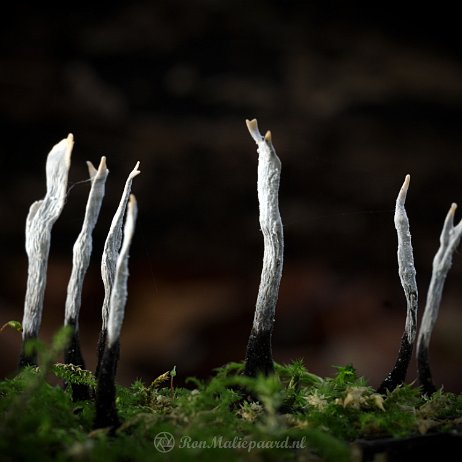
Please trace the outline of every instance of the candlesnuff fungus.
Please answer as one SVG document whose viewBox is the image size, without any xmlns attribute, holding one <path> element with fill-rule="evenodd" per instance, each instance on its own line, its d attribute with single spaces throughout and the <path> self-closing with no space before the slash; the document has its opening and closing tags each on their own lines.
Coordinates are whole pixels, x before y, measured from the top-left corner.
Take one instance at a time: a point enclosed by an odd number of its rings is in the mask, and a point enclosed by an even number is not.
<svg viewBox="0 0 462 462">
<path fill-rule="evenodd" d="M 91 182 L 91 186 L 86 207 L 85 215 L 81 231 L 73 247 L 73 262 L 72 271 L 67 290 L 67 294 L 65 306 L 65 325 L 72 326 L 73 330 L 69 345 L 65 351 L 64 358 L 66 364 L 72 364 L 85 370 L 85 364 L 81 353 L 79 337 L 79 315 L 84 277 L 89 265 L 92 251 L 92 233 L 97 221 L 100 211 L 105 192 L 105 183 L 109 172 L 106 165 L 106 159 L 103 155 L 97 171 L 91 162 L 87 162 Z M 90 395 L 89 389 L 86 385 L 72 384 L 73 400 L 89 399 Z"/>
<path fill-rule="evenodd" d="M 245 363 L 245 375 L 252 376 L 262 373 L 266 375 L 274 371 L 271 347 L 271 340 L 276 306 L 283 265 L 283 230 L 278 203 L 278 196 L 281 168 L 281 163 L 272 144 L 271 132 L 267 131 L 264 137 L 260 134 L 256 119 L 246 121 L 249 132 L 257 144 L 259 156 L 258 161 L 258 178 L 257 185 L 259 205 L 259 215 L 260 225 L 264 240 L 264 249 L 263 264 L 253 323 L 248 342 Z"/>
<path fill-rule="evenodd" d="M 452 264 L 452 256 L 459 244 L 462 234 L 462 218 L 456 226 L 454 226 L 454 216 L 457 205 L 453 202 L 447 214 L 440 237 L 440 246 L 433 260 L 432 273 L 423 316 L 419 332 L 417 344 L 417 357 L 418 377 L 424 393 L 431 394 L 437 390 L 433 383 L 429 363 L 428 351 L 431 334 L 437 319 L 446 277 Z"/>
<path fill-rule="evenodd" d="M 416 279 L 416 272 L 414 264 L 413 252 L 409 227 L 409 222 L 405 208 L 405 202 L 410 180 L 410 175 L 406 175 L 405 180 L 401 188 L 396 201 L 394 221 L 398 239 L 398 249 L 397 253 L 399 270 L 399 275 L 406 299 L 407 305 L 405 328 L 401 341 L 399 352 L 395 365 L 378 389 L 378 393 L 384 393 L 387 389 L 391 391 L 399 385 L 404 382 L 411 357 L 416 334 L 418 299 L 418 293 Z"/>
<path fill-rule="evenodd" d="M 122 228 L 123 220 L 127 204 L 129 198 L 133 179 L 141 172 L 138 170 L 139 162 L 137 162 L 134 168 L 127 178 L 122 196 L 115 214 L 112 221 L 105 243 L 101 263 L 101 273 L 103 281 L 105 294 L 104 297 L 102 311 L 102 325 L 98 340 L 97 350 L 98 354 L 96 372 L 94 373 L 98 376 L 106 343 L 107 329 L 110 301 L 116 269 L 116 263 L 122 241 Z"/>
<path fill-rule="evenodd" d="M 120 333 L 125 311 L 127 296 L 128 262 L 130 245 L 134 231 L 137 212 L 137 206 L 134 194 L 130 195 L 124 229 L 124 235 L 122 247 L 117 257 L 116 267 L 110 299 L 105 348 L 102 357 L 99 372 L 97 379 L 95 428 L 108 427 L 115 429 L 120 425 L 115 403 L 116 392 L 115 379 L 120 346 Z"/>
<path fill-rule="evenodd" d="M 28 258 L 28 274 L 22 325 L 23 329 L 22 337 L 23 341 L 19 362 L 20 369 L 27 365 L 36 365 L 36 355 L 26 355 L 24 348 L 25 343 L 29 339 L 37 337 L 40 328 L 43 308 L 47 269 L 52 227 L 60 215 L 65 203 L 71 157 L 74 142 L 73 135 L 69 134 L 67 138 L 55 145 L 48 155 L 46 165 L 46 177 L 47 191 L 45 197 L 41 200 L 34 202 L 30 207 L 26 222 L 26 250 Z"/>
</svg>

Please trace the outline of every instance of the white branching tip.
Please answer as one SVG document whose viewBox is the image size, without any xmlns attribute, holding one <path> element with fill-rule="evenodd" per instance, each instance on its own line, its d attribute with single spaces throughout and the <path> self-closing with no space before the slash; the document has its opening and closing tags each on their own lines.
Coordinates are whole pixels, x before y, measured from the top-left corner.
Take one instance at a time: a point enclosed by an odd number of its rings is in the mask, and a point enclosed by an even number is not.
<svg viewBox="0 0 462 462">
<path fill-rule="evenodd" d="M 120 334 L 125 312 L 125 308 L 127 297 L 128 264 L 129 254 L 129 250 L 134 232 L 137 213 L 137 203 L 134 195 L 131 194 L 127 209 L 127 214 L 124 229 L 124 237 L 122 247 L 117 259 L 117 264 L 115 277 L 110 300 L 110 305 L 107 336 L 108 346 L 111 347 L 120 338 Z"/>
<path fill-rule="evenodd" d="M 52 227 L 60 215 L 64 206 L 67 192 L 68 174 L 71 161 L 71 155 L 74 143 L 73 137 L 70 133 L 67 138 L 62 140 L 53 147 L 48 155 L 46 163 L 46 179 L 47 191 L 44 199 L 35 202 L 31 205 L 26 221 L 26 250 L 28 257 L 28 275 L 23 318 L 23 338 L 33 337 L 37 335 L 40 327 L 43 307 L 43 301 L 46 283 L 46 275 L 47 269 Z"/>
<path fill-rule="evenodd" d="M 135 177 L 142 172 L 139 169 L 140 162 L 138 161 L 129 176 L 129 179 L 133 179 Z"/>
<path fill-rule="evenodd" d="M 255 119 L 250 120 L 246 119 L 246 124 L 250 134 L 254 140 L 257 144 L 262 141 L 263 138 L 259 132 L 257 120 Z"/>
<path fill-rule="evenodd" d="M 87 161 L 87 166 L 89 173 L 89 174 L 90 179 L 93 179 L 97 172 L 97 170 L 92 163 L 93 162 Z"/>
<path fill-rule="evenodd" d="M 101 172 L 108 171 L 106 172 L 110 172 L 107 169 L 106 157 L 102 155 L 98 169 L 95 168 L 91 161 L 87 161 L 87 165 L 89 173 L 89 176 L 91 180 L 99 173 L 101 176 Z"/>
<path fill-rule="evenodd" d="M 102 310 L 102 330 L 104 331 L 107 327 L 109 312 L 110 299 L 116 270 L 116 264 L 122 240 L 122 231 L 123 219 L 130 194 L 133 179 L 141 173 L 139 169 L 140 162 L 137 162 L 134 168 L 127 178 L 120 202 L 112 221 L 106 240 L 104 247 L 101 264 L 101 271 L 105 293 Z"/>
<path fill-rule="evenodd" d="M 75 324 L 75 329 L 78 330 L 78 319 L 81 303 L 81 296 L 84 277 L 89 265 L 92 251 L 92 233 L 98 219 L 105 192 L 105 183 L 109 172 L 106 165 L 106 159 L 103 155 L 97 170 L 89 160 L 87 164 L 91 181 L 91 187 L 88 198 L 86 208 L 85 215 L 81 231 L 74 245 L 73 252 L 73 264 L 72 271 L 67 290 L 67 295 L 65 307 L 65 324 Z"/>
<path fill-rule="evenodd" d="M 446 216 L 442 231 L 440 237 L 440 245 L 447 247 L 449 243 L 451 236 L 454 232 L 454 218 L 457 207 L 457 203 L 452 203 L 448 212 Z"/>
<path fill-rule="evenodd" d="M 246 124 L 250 134 L 256 143 L 259 145 L 263 142 L 267 142 L 265 143 L 270 146 L 273 151 L 274 149 L 272 145 L 272 135 L 270 130 L 267 131 L 263 137 L 261 133 L 260 132 L 258 126 L 257 120 L 255 119 L 250 120 L 246 119 Z"/>
</svg>

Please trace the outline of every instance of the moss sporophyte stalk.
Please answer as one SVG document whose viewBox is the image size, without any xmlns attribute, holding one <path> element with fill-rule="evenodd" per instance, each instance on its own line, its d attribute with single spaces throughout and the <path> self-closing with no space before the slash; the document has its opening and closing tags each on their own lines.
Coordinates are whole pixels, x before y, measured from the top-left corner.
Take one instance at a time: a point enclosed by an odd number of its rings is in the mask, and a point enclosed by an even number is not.
<svg viewBox="0 0 462 462">
<path fill-rule="evenodd" d="M 283 365 L 273 360 L 271 340 L 283 266 L 283 228 L 278 202 L 281 162 L 273 146 L 271 133 L 260 134 L 255 119 L 246 123 L 259 151 L 257 183 L 260 223 L 264 247 L 263 264 L 252 326 L 244 359 L 215 369 L 207 381 L 189 377 L 184 388 L 175 385 L 176 367 L 162 373 L 154 373 L 150 385 L 138 380 L 127 388 L 116 383 L 116 375 L 121 346 L 120 337 L 128 298 L 127 287 L 130 248 L 137 218 L 137 201 L 131 192 L 133 180 L 140 172 L 138 163 L 129 175 L 108 233 L 101 261 L 101 274 L 105 291 L 95 373 L 86 369 L 80 348 L 79 319 L 82 289 L 92 250 L 91 234 L 103 205 L 105 185 L 109 171 L 103 156 L 97 169 L 88 162 L 90 190 L 81 232 L 74 245 L 73 266 L 64 309 L 64 325 L 48 346 L 39 340 L 51 230 L 65 203 L 73 135 L 59 142 L 51 151 L 46 162 L 47 192 L 44 199 L 33 203 L 26 221 L 26 248 L 29 262 L 23 322 L 2 320 L 0 333 L 9 327 L 22 333 L 22 345 L 18 371 L 0 383 L 0 460 L 87 461 L 206 460 L 281 460 L 310 461 L 425 460 L 441 458 L 441 447 L 447 452 L 462 450 L 462 396 L 436 388 L 431 377 L 428 351 L 431 332 L 436 322 L 446 277 L 462 233 L 462 224 L 452 225 L 456 206 L 452 205 L 443 226 L 420 329 L 417 336 L 418 293 L 409 222 L 404 206 L 411 178 L 407 175 L 396 200 L 395 219 L 398 241 L 398 271 L 406 301 L 405 327 L 395 364 L 377 391 L 350 364 L 336 367 L 331 377 L 321 377 L 310 371 L 301 359 Z M 416 337 L 419 384 L 405 382 Z M 58 378 L 63 385 L 53 385 Z"/>
</svg>

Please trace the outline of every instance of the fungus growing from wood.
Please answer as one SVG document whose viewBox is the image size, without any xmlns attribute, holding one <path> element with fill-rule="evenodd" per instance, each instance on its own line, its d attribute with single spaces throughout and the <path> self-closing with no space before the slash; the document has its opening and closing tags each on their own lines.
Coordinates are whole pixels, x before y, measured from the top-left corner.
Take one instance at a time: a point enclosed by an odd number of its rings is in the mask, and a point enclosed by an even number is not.
<svg viewBox="0 0 462 462">
<path fill-rule="evenodd" d="M 134 231 L 137 212 L 137 206 L 134 194 L 130 195 L 124 229 L 124 234 L 122 247 L 116 259 L 116 268 L 111 292 L 107 325 L 107 331 L 105 347 L 103 353 L 100 366 L 96 391 L 96 405 L 95 428 L 108 427 L 115 430 L 119 425 L 119 420 L 115 400 L 116 395 L 115 380 L 120 347 L 120 334 L 125 311 L 127 296 L 128 265 L 129 249 Z"/>
<path fill-rule="evenodd" d="M 86 207 L 85 215 L 81 231 L 73 247 L 73 262 L 72 271 L 67 290 L 67 294 L 65 306 L 65 317 L 64 324 L 72 327 L 73 330 L 68 348 L 65 350 L 64 359 L 66 364 L 72 364 L 85 370 L 85 363 L 81 353 L 79 335 L 79 315 L 81 304 L 81 297 L 84 278 L 89 265 L 92 251 L 92 233 L 98 218 L 105 192 L 105 183 L 109 172 L 106 165 L 106 159 L 103 155 L 97 171 L 91 162 L 87 162 L 91 182 L 91 186 Z M 90 395 L 89 387 L 79 384 L 72 384 L 73 400 L 89 399 Z"/>
<path fill-rule="evenodd" d="M 283 228 L 279 210 L 278 197 L 281 169 L 281 163 L 272 144 L 271 132 L 267 131 L 264 137 L 260 134 L 256 119 L 246 121 L 248 129 L 258 148 L 258 176 L 257 185 L 259 205 L 259 221 L 264 240 L 264 249 L 263 264 L 253 323 L 247 347 L 245 363 L 245 375 L 252 376 L 262 373 L 266 375 L 274 371 L 271 344 L 271 340 L 276 306 L 283 265 Z"/>
<path fill-rule="evenodd" d="M 405 207 L 405 202 L 410 181 L 410 175 L 406 175 L 405 180 L 401 188 L 396 201 L 394 221 L 398 239 L 398 249 L 397 253 L 399 270 L 399 275 L 405 295 L 407 306 L 405 329 L 401 339 L 400 347 L 395 365 L 378 389 L 379 393 L 385 393 L 386 389 L 392 391 L 395 387 L 404 382 L 411 357 L 416 334 L 418 299 L 418 295 L 412 245 L 408 219 Z"/>
<path fill-rule="evenodd" d="M 456 226 L 454 226 L 454 216 L 457 206 L 454 202 L 450 208 L 447 214 L 440 237 L 440 246 L 433 260 L 432 270 L 432 274 L 427 295 L 426 303 L 419 332 L 417 344 L 417 355 L 418 377 L 424 393 L 430 395 L 436 391 L 432 378 L 429 362 L 429 358 L 428 351 L 431 334 L 435 325 L 438 314 L 445 282 L 448 272 L 452 265 L 452 257 L 460 242 L 462 235 L 462 218 Z"/>
<path fill-rule="evenodd" d="M 30 365 L 37 365 L 37 359 L 35 354 L 27 355 L 23 347 L 27 341 L 38 336 L 41 323 L 51 236 L 52 227 L 60 215 L 64 206 L 67 192 L 68 174 L 71 162 L 71 155 L 74 143 L 73 135 L 69 134 L 67 138 L 61 141 L 53 147 L 47 158 L 46 167 L 46 179 L 47 189 L 45 197 L 41 200 L 34 202 L 30 207 L 26 222 L 26 251 L 28 258 L 28 274 L 22 325 L 23 329 L 22 336 L 23 342 L 19 362 L 20 368 Z"/>
</svg>

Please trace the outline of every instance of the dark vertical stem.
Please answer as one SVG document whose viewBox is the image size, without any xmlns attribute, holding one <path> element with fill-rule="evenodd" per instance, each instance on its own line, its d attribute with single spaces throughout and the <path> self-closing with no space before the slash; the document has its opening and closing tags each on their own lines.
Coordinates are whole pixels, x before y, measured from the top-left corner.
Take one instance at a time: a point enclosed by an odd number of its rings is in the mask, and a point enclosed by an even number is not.
<svg viewBox="0 0 462 462">
<path fill-rule="evenodd" d="M 115 431 L 120 425 L 115 402 L 116 398 L 116 394 L 115 379 L 120 350 L 120 344 L 117 340 L 112 346 L 107 346 L 104 352 L 101 363 L 99 374 L 97 381 L 96 396 L 96 413 L 94 425 L 95 428 L 101 428 L 110 427 L 111 431 Z"/>
<path fill-rule="evenodd" d="M 35 335 L 31 335 L 23 334 L 22 344 L 21 349 L 19 360 L 18 369 L 22 369 L 28 366 L 38 366 L 37 354 L 35 350 L 32 354 L 28 355 L 25 351 L 25 345 L 29 340 L 37 338 Z"/>
<path fill-rule="evenodd" d="M 405 332 L 402 336 L 398 356 L 395 364 L 392 370 L 384 380 L 378 389 L 378 393 L 384 394 L 387 390 L 391 391 L 401 384 L 404 383 L 412 354 L 413 346 Z"/>
<path fill-rule="evenodd" d="M 107 336 L 107 330 L 106 328 L 102 328 L 99 335 L 97 345 L 97 363 L 95 373 L 96 378 L 98 378 L 100 373 L 101 367 L 102 362 L 106 344 Z"/>
<path fill-rule="evenodd" d="M 421 386 L 424 394 L 431 395 L 437 390 L 433 382 L 432 376 L 429 363 L 429 357 L 427 348 L 418 348 L 417 360 L 419 380 Z"/>
<path fill-rule="evenodd" d="M 75 318 L 67 322 L 73 329 L 68 346 L 64 353 L 64 360 L 65 364 L 72 364 L 85 370 L 85 362 L 82 355 L 80 345 L 79 333 Z M 79 384 L 71 384 L 72 394 L 73 401 L 89 400 L 91 397 L 91 391 L 89 385 Z"/>
<path fill-rule="evenodd" d="M 259 374 L 269 375 L 274 372 L 274 366 L 272 356 L 272 352 L 271 341 L 272 331 L 261 331 L 259 332 L 252 328 L 247 346 L 244 374 L 253 377 Z"/>
</svg>

